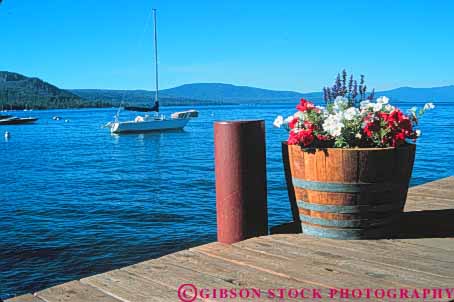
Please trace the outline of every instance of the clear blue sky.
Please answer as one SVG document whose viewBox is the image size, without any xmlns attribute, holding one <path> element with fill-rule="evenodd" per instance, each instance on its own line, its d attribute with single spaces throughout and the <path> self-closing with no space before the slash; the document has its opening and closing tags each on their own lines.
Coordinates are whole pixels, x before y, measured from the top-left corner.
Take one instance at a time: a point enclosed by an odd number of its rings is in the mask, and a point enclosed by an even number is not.
<svg viewBox="0 0 454 302">
<path fill-rule="evenodd" d="M 161 88 L 166 88 L 192 82 L 219 82 L 281 90 L 318 91 L 325 85 L 331 83 L 337 72 L 344 68 L 356 74 L 365 73 L 370 87 L 385 89 L 402 86 L 427 87 L 454 84 L 454 1 L 403 1 L 392 0 L 332 1 L 219 1 L 71 0 L 3 0 L 0 10 L 0 69 L 36 76 L 64 88 L 154 89 L 153 40 L 150 12 L 152 7 L 158 8 L 159 59 Z"/>
</svg>

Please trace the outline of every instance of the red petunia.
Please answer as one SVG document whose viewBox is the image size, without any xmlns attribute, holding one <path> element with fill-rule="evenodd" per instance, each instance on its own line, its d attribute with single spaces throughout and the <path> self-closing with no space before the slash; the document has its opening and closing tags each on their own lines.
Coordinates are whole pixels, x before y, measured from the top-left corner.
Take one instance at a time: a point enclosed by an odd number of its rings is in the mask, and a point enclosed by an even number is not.
<svg viewBox="0 0 454 302">
<path fill-rule="evenodd" d="M 402 132 L 398 132 L 400 133 L 396 133 L 392 139 L 392 147 L 397 147 L 405 142 L 405 134 Z"/>
<path fill-rule="evenodd" d="M 300 143 L 304 146 L 306 147 L 310 145 L 314 140 L 314 136 L 312 130 L 301 130 L 298 134 L 300 139 Z"/>
<path fill-rule="evenodd" d="M 368 122 L 364 128 L 363 132 L 367 135 L 365 136 L 372 137 L 373 133 L 378 131 L 380 128 L 377 122 L 373 121 L 372 122 Z"/>
<path fill-rule="evenodd" d="M 316 129 L 316 126 L 312 123 L 308 121 L 304 121 L 304 127 L 307 129 L 312 130 L 312 131 Z"/>
<path fill-rule="evenodd" d="M 297 135 L 294 131 L 290 131 L 288 141 L 287 141 L 289 145 L 295 145 L 299 144 L 299 139 Z"/>
<path fill-rule="evenodd" d="M 305 147 L 309 146 L 314 140 L 315 139 L 312 130 L 301 130 L 297 132 L 291 131 L 288 140 L 288 144 L 291 145 L 301 144 Z"/>
<path fill-rule="evenodd" d="M 397 123 L 401 121 L 405 116 L 400 110 L 396 109 L 389 114 L 389 121 L 391 122 L 395 122 Z"/>
<path fill-rule="evenodd" d="M 294 118 L 290 121 L 288 125 L 290 129 L 294 129 L 295 126 L 298 121 L 298 118 L 294 117 L 296 118 Z"/>
<path fill-rule="evenodd" d="M 402 118 L 399 122 L 398 124 L 399 128 L 409 131 L 413 130 L 412 129 L 412 125 L 411 121 L 407 118 Z"/>
<path fill-rule="evenodd" d="M 379 112 L 378 114 L 380 118 L 381 119 L 385 121 L 388 121 L 389 119 L 389 114 L 385 112 Z"/>
<path fill-rule="evenodd" d="M 318 140 L 321 141 L 325 141 L 329 140 L 329 136 L 320 134 L 318 134 L 317 137 Z"/>
<path fill-rule="evenodd" d="M 300 105 L 299 103 L 296 107 L 296 109 L 302 112 L 310 111 L 316 108 L 314 104 L 311 102 L 303 98 L 300 101 Z"/>
</svg>

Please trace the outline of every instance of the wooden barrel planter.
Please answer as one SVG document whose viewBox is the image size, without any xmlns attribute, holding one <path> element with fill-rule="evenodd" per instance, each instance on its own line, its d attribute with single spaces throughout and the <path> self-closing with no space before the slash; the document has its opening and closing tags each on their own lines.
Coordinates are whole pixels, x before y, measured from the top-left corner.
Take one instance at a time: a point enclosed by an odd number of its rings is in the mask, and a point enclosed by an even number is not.
<svg viewBox="0 0 454 302">
<path fill-rule="evenodd" d="M 354 239 L 385 238 L 390 236 L 394 222 L 399 219 L 404 207 L 413 166 L 416 147 L 410 144 L 397 148 L 373 148 L 351 149 L 330 148 L 322 149 L 304 149 L 297 145 L 288 145 L 284 142 L 282 146 L 284 163 L 286 170 L 287 184 L 294 218 L 301 221 L 303 233 L 319 237 L 342 239 Z"/>
</svg>

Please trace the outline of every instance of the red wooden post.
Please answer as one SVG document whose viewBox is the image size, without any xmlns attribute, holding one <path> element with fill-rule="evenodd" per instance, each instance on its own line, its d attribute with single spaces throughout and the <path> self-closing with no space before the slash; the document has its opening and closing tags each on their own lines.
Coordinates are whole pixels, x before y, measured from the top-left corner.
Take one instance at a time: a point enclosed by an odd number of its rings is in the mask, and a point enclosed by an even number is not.
<svg viewBox="0 0 454 302">
<path fill-rule="evenodd" d="M 218 241 L 229 244 L 249 238 L 268 234 L 267 192 L 266 181 L 265 124 L 263 120 L 252 120 L 250 121 L 221 121 L 214 124 L 216 188 L 217 226 Z"/>
</svg>

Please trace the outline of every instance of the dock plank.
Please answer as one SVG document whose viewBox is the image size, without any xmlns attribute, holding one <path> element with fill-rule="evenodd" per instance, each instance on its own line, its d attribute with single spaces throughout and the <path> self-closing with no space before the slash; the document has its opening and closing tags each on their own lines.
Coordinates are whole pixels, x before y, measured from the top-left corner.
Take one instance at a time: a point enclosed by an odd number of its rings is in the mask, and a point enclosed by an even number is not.
<svg viewBox="0 0 454 302">
<path fill-rule="evenodd" d="M 283 285 L 296 288 L 299 287 L 310 287 L 311 285 L 294 279 L 266 272 L 247 266 L 234 263 L 217 258 L 211 257 L 204 254 L 200 253 L 195 250 L 191 250 L 169 255 L 168 260 L 177 265 L 180 265 L 192 270 L 221 279 L 233 284 L 238 287 L 247 287 L 272 288 L 277 285 Z"/>
<path fill-rule="evenodd" d="M 135 265 L 127 267 L 124 270 L 142 277 L 146 279 L 162 285 L 174 290 L 175 294 L 180 285 L 186 283 L 191 283 L 199 285 L 201 287 L 233 288 L 235 285 L 230 282 L 214 276 L 205 274 L 197 271 L 191 270 L 181 266 L 176 265 L 172 262 L 168 261 L 166 257 L 163 257 L 158 259 L 145 262 Z"/>
<path fill-rule="evenodd" d="M 117 302 L 121 301 L 111 296 L 88 285 L 83 284 L 78 281 L 72 281 L 67 283 L 66 283 L 37 292 L 35 295 L 41 299 L 47 302 L 86 302 L 90 301 L 97 302 Z"/>
<path fill-rule="evenodd" d="M 400 241 L 411 245 L 428 247 L 429 248 L 437 249 L 445 251 L 443 254 L 443 258 L 450 253 L 454 253 L 454 238 L 429 238 L 425 239 L 416 241 L 412 239 L 400 239 Z M 409 247 L 409 250 L 413 250 L 417 248 L 418 247 Z"/>
<path fill-rule="evenodd" d="M 454 264 L 454 254 L 446 253 L 447 250 L 441 249 L 436 246 L 431 245 L 430 247 L 423 245 L 417 243 L 419 243 L 428 241 L 426 239 L 422 240 L 421 239 L 415 240 L 416 239 L 411 239 L 407 241 L 399 239 L 394 239 L 390 240 L 369 240 L 361 242 L 363 245 L 368 246 L 375 252 L 379 252 L 385 254 L 389 253 L 390 250 L 397 251 L 403 255 L 407 253 L 408 257 L 416 256 L 419 258 L 448 262 L 447 265 Z M 409 247 L 409 244 L 416 245 L 416 246 Z M 444 243 L 446 240 L 444 238 Z"/>
<path fill-rule="evenodd" d="M 178 297 L 176 292 L 162 285 L 151 282 L 148 280 L 135 275 L 124 270 L 116 270 L 82 279 L 81 282 L 89 285 L 122 301 L 155 302 L 178 300 Z"/>
<path fill-rule="evenodd" d="M 429 193 L 421 193 L 415 192 L 408 195 L 407 200 L 406 206 L 417 206 L 424 210 L 428 210 L 432 208 L 435 209 L 440 209 L 443 207 L 452 208 L 452 203 L 454 198 L 447 194 L 446 194 L 441 197 L 436 197 Z"/>
<path fill-rule="evenodd" d="M 27 295 L 18 296 L 20 297 L 11 298 L 6 301 L 10 302 L 46 302 L 31 294 L 25 294 Z"/>
<path fill-rule="evenodd" d="M 454 181 L 450 177 L 451 181 L 446 183 L 442 182 L 438 183 L 434 182 L 435 183 L 430 183 L 420 186 L 415 187 L 410 190 L 410 195 L 417 196 L 417 195 L 433 197 L 434 198 L 439 198 L 443 200 L 450 197 L 454 194 L 454 187 L 452 187 L 452 182 Z"/>
</svg>

